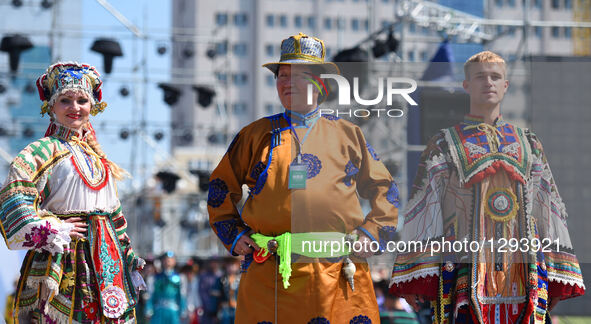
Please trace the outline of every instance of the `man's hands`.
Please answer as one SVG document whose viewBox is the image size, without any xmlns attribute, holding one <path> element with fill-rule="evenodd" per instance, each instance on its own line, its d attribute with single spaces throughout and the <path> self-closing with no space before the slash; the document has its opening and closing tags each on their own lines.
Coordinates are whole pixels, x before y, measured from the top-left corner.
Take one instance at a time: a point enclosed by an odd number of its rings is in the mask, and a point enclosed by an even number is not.
<svg viewBox="0 0 591 324">
<path fill-rule="evenodd" d="M 260 248 L 249 236 L 255 232 L 251 230 L 240 237 L 236 243 L 232 252 L 239 255 L 246 255 L 255 251 L 259 251 L 261 249 Z"/>
<path fill-rule="evenodd" d="M 249 236 L 255 232 L 251 230 L 240 237 L 236 243 L 232 252 L 239 255 L 246 255 L 253 252 L 259 251 L 260 247 Z M 353 251 L 354 255 L 360 258 L 366 258 L 370 257 L 374 255 L 370 248 L 371 239 L 367 235 L 362 232 L 358 232 L 354 231 L 353 233 L 358 235 L 357 241 L 361 242 L 363 248 L 358 252 Z M 357 242 L 356 246 L 360 245 Z"/>
</svg>

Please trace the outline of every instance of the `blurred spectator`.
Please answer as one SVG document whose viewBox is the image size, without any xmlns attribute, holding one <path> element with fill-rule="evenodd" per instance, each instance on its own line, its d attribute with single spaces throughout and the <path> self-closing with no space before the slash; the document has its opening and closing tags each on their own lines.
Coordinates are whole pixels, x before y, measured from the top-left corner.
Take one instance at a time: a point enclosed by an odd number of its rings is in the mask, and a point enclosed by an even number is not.
<svg viewBox="0 0 591 324">
<path fill-rule="evenodd" d="M 382 296 L 383 302 L 380 306 L 380 322 L 383 324 L 419 324 L 416 314 L 412 310 L 411 308 L 404 300 L 392 295 L 388 293 L 388 287 L 389 283 L 387 280 L 383 280 L 375 284 L 375 290 L 379 301 L 379 296 Z"/>
<path fill-rule="evenodd" d="M 11 294 L 6 296 L 5 308 L 4 317 L 6 324 L 13 324 L 14 320 L 12 314 L 13 308 L 14 310 L 14 305 L 16 293 L 16 289 L 18 284 L 18 280 L 19 279 L 15 280 L 13 286 L 14 290 Z"/>
<path fill-rule="evenodd" d="M 181 277 L 175 270 L 176 260 L 173 252 L 167 252 L 162 257 L 162 271 L 154 277 L 154 281 L 152 294 L 146 306 L 147 313 L 147 317 L 151 319 L 151 324 L 180 324 L 181 317 L 186 314 L 186 310 L 184 297 L 181 293 Z"/>
<path fill-rule="evenodd" d="M 202 306 L 201 299 L 199 295 L 199 280 L 198 275 L 200 268 L 200 261 L 194 258 L 188 261 L 181 269 L 181 277 L 183 290 L 182 294 L 185 296 L 187 305 L 187 317 L 184 323 L 189 324 L 199 324 L 199 313 L 202 313 Z"/>
<path fill-rule="evenodd" d="M 156 271 L 153 258 L 146 258 L 146 264 L 141 272 L 144 279 L 146 283 L 147 290 L 143 290 L 139 292 L 138 303 L 136 307 L 136 314 L 138 323 L 147 323 L 148 321 L 146 315 L 147 310 L 146 308 L 151 294 L 153 290 L 154 278 Z"/>
<path fill-rule="evenodd" d="M 219 260 L 215 259 L 210 259 L 204 263 L 204 270 L 198 275 L 199 285 L 199 295 L 202 301 L 203 315 L 200 320 L 200 324 L 213 324 L 217 323 L 217 312 L 221 294 L 213 288 L 217 281 L 222 275 Z"/>
<path fill-rule="evenodd" d="M 225 274 L 219 279 L 214 287 L 214 291 L 220 296 L 220 301 L 218 309 L 218 318 L 220 324 L 232 324 L 234 323 L 237 298 L 237 293 L 240 280 L 240 260 L 232 257 L 226 259 L 225 266 Z"/>
</svg>

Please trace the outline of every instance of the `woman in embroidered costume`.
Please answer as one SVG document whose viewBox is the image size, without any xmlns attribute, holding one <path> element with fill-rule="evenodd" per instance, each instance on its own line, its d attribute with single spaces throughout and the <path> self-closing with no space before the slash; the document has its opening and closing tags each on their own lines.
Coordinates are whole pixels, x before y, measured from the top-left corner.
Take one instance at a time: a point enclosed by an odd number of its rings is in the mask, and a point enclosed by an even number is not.
<svg viewBox="0 0 591 324">
<path fill-rule="evenodd" d="M 51 66 L 36 82 L 43 103 L 41 113 L 50 115 L 51 121 L 45 137 L 30 144 L 18 154 L 12 164 L 5 184 L 0 191 L 0 223 L 3 236 L 9 249 L 28 249 L 21 272 L 13 315 L 17 323 L 135 323 L 134 307 L 137 300 L 136 290 L 144 284 L 137 270 L 143 267 L 144 261 L 135 255 L 126 232 L 126 224 L 117 195 L 115 180 L 122 179 L 126 172 L 107 159 L 96 139 L 96 135 L 89 121 L 89 114 L 95 115 L 105 109 L 107 103 L 101 102 L 101 78 L 93 66 L 75 63 L 58 63 Z"/>
<path fill-rule="evenodd" d="M 582 295 L 585 289 L 579 265 L 568 233 L 565 208 L 554 181 L 540 141 L 531 131 L 514 126 L 502 120 L 500 113 L 500 104 L 508 87 L 504 59 L 491 52 L 481 52 L 468 60 L 464 67 L 466 77 L 464 87 L 470 96 L 470 113 L 462 123 L 443 130 L 431 139 L 421 157 L 419 168 L 405 215 L 405 223 L 401 235 L 404 241 L 430 241 L 467 242 L 459 253 L 426 248 L 421 252 L 400 253 L 394 266 L 390 292 L 404 297 L 414 306 L 417 300 L 431 300 L 435 323 L 530 323 L 532 317 L 535 323 L 544 323 L 547 314 L 558 301 Z M 504 243 L 512 240 L 519 242 L 518 248 Z"/>
<path fill-rule="evenodd" d="M 379 312 L 368 267 L 359 257 L 368 257 L 371 251 L 362 251 L 355 256 L 346 252 L 336 255 L 332 259 L 300 249 L 296 241 L 309 240 L 317 242 L 329 238 L 340 239 L 351 233 L 358 235 L 359 244 L 377 243 L 384 244 L 393 239 L 397 222 L 398 190 L 389 173 L 356 125 L 331 115 L 321 116 L 317 104 L 321 88 L 326 96 L 326 89 L 318 83 L 317 72 L 339 74 L 336 64 L 324 63 L 325 47 L 319 39 L 300 34 L 282 41 L 280 62 L 264 65 L 277 76 L 277 91 L 286 112 L 257 120 L 240 131 L 210 178 L 208 205 L 211 226 L 230 253 L 245 256 L 237 299 L 236 323 L 356 323 L 379 323 Z M 242 184 L 249 186 L 249 195 L 241 211 L 237 211 L 236 204 L 242 197 Z M 313 104 L 306 104 L 306 88 L 315 82 L 320 86 L 314 89 Z M 357 194 L 371 201 L 371 211 L 364 216 Z"/>
</svg>

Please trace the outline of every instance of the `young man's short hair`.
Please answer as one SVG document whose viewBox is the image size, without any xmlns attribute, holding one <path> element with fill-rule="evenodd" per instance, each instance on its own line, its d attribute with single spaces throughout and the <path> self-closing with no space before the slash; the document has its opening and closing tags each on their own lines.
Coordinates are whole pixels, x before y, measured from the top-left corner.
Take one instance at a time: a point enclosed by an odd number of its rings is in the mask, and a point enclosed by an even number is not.
<svg viewBox="0 0 591 324">
<path fill-rule="evenodd" d="M 506 73 L 506 63 L 504 59 L 499 55 L 493 52 L 489 51 L 483 51 L 476 54 L 471 57 L 465 62 L 464 67 L 465 79 L 468 80 L 469 78 L 469 66 L 473 65 L 477 63 L 496 63 L 500 64 L 504 72 Z"/>
</svg>

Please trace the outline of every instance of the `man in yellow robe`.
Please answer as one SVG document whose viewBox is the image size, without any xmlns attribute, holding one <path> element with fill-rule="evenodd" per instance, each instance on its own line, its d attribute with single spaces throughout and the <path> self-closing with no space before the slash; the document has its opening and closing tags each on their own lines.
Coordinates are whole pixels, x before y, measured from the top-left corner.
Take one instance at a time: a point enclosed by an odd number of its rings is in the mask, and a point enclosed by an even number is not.
<svg viewBox="0 0 591 324">
<path fill-rule="evenodd" d="M 359 127 L 350 122 L 331 115 L 321 115 L 318 107 L 319 97 L 327 95 L 324 86 L 312 87 L 311 99 L 307 96 L 309 84 L 319 84 L 319 73 L 340 73 L 336 65 L 324 62 L 325 50 L 323 41 L 299 33 L 282 41 L 280 62 L 263 65 L 275 74 L 278 94 L 285 111 L 279 114 L 260 119 L 242 129 L 234 139 L 210 179 L 208 204 L 211 226 L 222 242 L 231 253 L 245 256 L 236 309 L 236 323 L 379 323 L 379 313 L 368 265 L 363 260 L 375 252 L 370 246 L 379 246 L 381 250 L 394 236 L 397 224 L 398 190 L 391 176 L 373 149 L 366 141 Z M 298 247 L 292 244 L 294 252 L 281 255 L 260 253 L 266 246 L 259 247 L 256 243 L 258 237 L 276 238 L 279 242 L 278 251 L 285 251 L 284 242 L 277 237 L 287 233 L 296 240 L 298 234 L 318 239 L 324 235 L 352 234 L 363 248 L 350 255 L 346 253 L 329 258 L 297 254 Z M 342 271 L 344 267 L 350 270 L 350 259 L 357 265 L 353 277 L 354 291 Z M 243 183 L 249 187 L 248 198 L 240 212 L 235 205 L 241 198 Z M 371 211 L 365 216 L 357 195 L 370 201 Z M 289 260 L 288 255 L 292 258 L 287 270 L 282 262 Z M 254 252 L 257 262 L 252 262 Z"/>
</svg>

